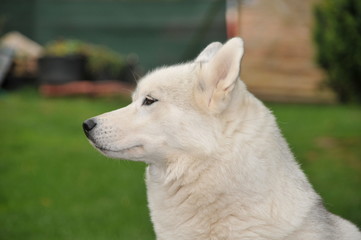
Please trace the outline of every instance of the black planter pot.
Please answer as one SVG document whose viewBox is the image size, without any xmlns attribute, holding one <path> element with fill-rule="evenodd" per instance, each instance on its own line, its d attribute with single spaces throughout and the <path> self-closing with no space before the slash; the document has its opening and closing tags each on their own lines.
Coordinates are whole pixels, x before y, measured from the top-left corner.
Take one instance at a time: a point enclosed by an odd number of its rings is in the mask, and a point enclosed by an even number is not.
<svg viewBox="0 0 361 240">
<path fill-rule="evenodd" d="M 1 87 L 2 88 L 9 91 L 21 89 L 23 87 L 34 87 L 38 86 L 37 79 L 32 77 L 16 77 L 11 74 L 9 74 L 5 79 Z"/>
<path fill-rule="evenodd" d="M 105 67 L 107 68 L 105 68 L 94 73 L 93 73 L 92 77 L 93 81 L 103 81 L 114 80 L 118 80 L 119 78 L 119 76 L 118 76 L 112 72 L 109 68 Z"/>
<path fill-rule="evenodd" d="M 41 83 L 52 84 L 61 84 L 79 80 L 85 80 L 85 75 L 86 57 L 79 55 L 73 55 L 71 56 L 58 57 L 52 56 L 46 56 L 39 59 L 39 78 Z"/>
</svg>

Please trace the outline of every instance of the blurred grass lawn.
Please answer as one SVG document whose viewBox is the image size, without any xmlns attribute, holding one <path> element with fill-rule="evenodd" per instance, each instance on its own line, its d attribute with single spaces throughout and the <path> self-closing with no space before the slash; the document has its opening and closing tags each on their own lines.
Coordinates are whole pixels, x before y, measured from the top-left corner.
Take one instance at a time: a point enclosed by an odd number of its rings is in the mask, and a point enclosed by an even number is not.
<svg viewBox="0 0 361 240">
<path fill-rule="evenodd" d="M 125 161 L 109 160 L 97 153 L 86 140 L 81 128 L 82 121 L 88 118 L 126 105 L 130 101 L 123 99 L 91 99 L 81 98 L 51 99 L 43 98 L 30 89 L 16 93 L 0 95 L 0 239 L 78 239 L 119 239 L 146 240 L 155 238 L 150 221 L 147 207 L 144 180 L 144 164 Z M 322 196 L 328 209 L 352 221 L 361 227 L 361 109 L 357 106 L 325 106 L 268 104 L 277 116 L 284 134 L 315 188 Z"/>
</svg>

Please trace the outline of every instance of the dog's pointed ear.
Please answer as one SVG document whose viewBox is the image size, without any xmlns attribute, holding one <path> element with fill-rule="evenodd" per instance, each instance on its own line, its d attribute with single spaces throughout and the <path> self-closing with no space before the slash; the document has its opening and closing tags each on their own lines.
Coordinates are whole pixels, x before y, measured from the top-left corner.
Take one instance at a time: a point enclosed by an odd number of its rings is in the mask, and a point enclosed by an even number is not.
<svg viewBox="0 0 361 240">
<path fill-rule="evenodd" d="M 198 56 L 195 60 L 195 62 L 209 62 L 214 56 L 222 46 L 223 45 L 219 42 L 214 42 L 210 44 L 198 55 Z"/>
<path fill-rule="evenodd" d="M 200 71 L 198 86 L 198 94 L 201 98 L 202 105 L 206 105 L 209 111 L 216 113 L 222 113 L 231 99 L 231 93 L 234 88 L 236 83 L 239 78 L 240 68 L 240 62 L 244 52 L 242 39 L 238 38 L 234 38 L 226 42 L 207 63 L 199 63 L 199 73 Z"/>
</svg>

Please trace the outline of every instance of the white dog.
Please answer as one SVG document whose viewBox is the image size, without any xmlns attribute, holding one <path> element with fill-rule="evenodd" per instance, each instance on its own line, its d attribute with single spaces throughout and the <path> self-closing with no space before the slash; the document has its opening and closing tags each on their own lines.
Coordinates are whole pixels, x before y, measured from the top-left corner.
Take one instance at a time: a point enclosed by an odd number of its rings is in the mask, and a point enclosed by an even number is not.
<svg viewBox="0 0 361 240">
<path fill-rule="evenodd" d="M 223 45 L 217 42 L 211 44 L 192 62 L 158 69 L 150 73 L 142 79 L 133 95 L 133 101 L 129 106 L 89 119 L 83 123 L 84 130 L 93 145 L 106 156 L 144 162 L 148 164 L 146 180 L 150 212 L 156 235 L 158 240 L 249 240 L 253 239 L 258 240 L 361 240 L 361 234 L 355 225 L 326 211 L 319 196 L 313 189 L 297 163 L 282 135 L 271 112 L 248 91 L 239 77 L 240 63 L 243 53 L 243 41 L 239 38 L 233 38 Z"/>
</svg>

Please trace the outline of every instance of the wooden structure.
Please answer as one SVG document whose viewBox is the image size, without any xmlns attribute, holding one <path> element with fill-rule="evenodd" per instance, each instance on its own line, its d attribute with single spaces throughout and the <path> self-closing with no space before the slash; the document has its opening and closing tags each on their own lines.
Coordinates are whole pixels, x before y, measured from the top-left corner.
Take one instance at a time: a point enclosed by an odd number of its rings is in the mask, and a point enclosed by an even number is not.
<svg viewBox="0 0 361 240">
<path fill-rule="evenodd" d="M 249 1 L 239 7 L 239 21 L 240 35 L 245 41 L 245 55 L 242 64 L 241 76 L 248 86 L 249 90 L 259 97 L 264 100 L 283 102 L 328 103 L 334 103 L 336 100 L 335 95 L 330 89 L 323 85 L 324 73 L 316 65 L 314 59 L 314 52 L 312 40 L 312 5 L 316 0 L 306 0 L 302 1 L 284 0 L 271 1 L 267 0 Z"/>
</svg>

